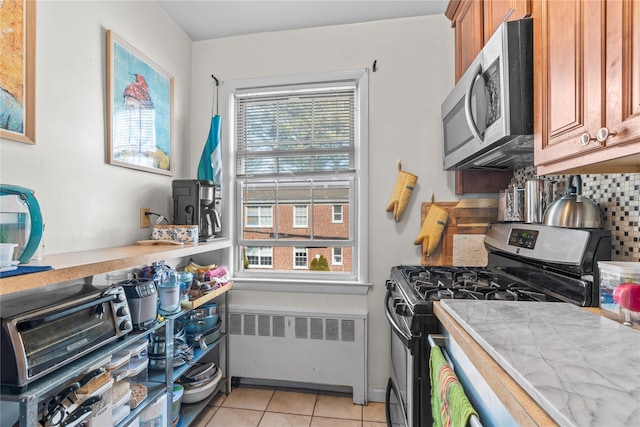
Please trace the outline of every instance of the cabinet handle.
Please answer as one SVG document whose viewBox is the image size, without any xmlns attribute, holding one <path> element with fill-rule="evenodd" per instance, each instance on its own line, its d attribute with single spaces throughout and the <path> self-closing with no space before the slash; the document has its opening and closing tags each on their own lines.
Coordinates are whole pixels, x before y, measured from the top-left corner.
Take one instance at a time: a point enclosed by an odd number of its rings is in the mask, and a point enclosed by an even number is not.
<svg viewBox="0 0 640 427">
<path fill-rule="evenodd" d="M 599 142 L 605 142 L 610 136 L 614 138 L 617 134 L 617 132 L 612 130 L 610 131 L 607 127 L 603 127 L 597 131 L 597 133 L 596 137 Z"/>
<path fill-rule="evenodd" d="M 597 138 L 592 136 L 588 133 L 583 133 L 580 137 L 580 142 L 582 146 L 588 146 L 591 141 L 595 141 Z"/>
</svg>

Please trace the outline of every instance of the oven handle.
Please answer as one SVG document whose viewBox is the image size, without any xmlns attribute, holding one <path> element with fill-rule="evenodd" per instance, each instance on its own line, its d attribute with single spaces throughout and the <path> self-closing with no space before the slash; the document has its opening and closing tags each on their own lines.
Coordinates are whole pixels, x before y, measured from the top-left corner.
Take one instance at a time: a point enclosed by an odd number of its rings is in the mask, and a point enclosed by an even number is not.
<svg viewBox="0 0 640 427">
<path fill-rule="evenodd" d="M 412 338 L 402 330 L 392 314 L 389 309 L 389 301 L 391 297 L 391 291 L 387 289 L 385 300 L 385 313 L 388 320 L 391 325 L 392 329 L 400 339 L 404 345 L 406 347 L 410 349 L 413 347 Z"/>
<path fill-rule="evenodd" d="M 399 407 L 402 413 L 402 416 L 406 426 L 407 417 L 402 404 L 400 395 L 397 390 L 395 385 L 393 382 L 392 378 L 389 378 L 386 391 L 385 400 L 385 414 L 387 423 L 387 427 L 393 427 L 392 425 L 390 405 L 391 399 L 391 393 L 394 392 L 399 403 Z"/>
<path fill-rule="evenodd" d="M 117 295 L 108 295 L 95 300 L 93 300 L 85 303 L 42 318 L 39 322 L 48 322 L 68 315 L 74 313 L 78 312 L 90 307 L 94 306 L 98 307 L 107 302 L 109 302 L 117 298 Z M 102 315 L 104 313 L 104 309 L 100 311 L 96 311 L 98 315 Z"/>
</svg>

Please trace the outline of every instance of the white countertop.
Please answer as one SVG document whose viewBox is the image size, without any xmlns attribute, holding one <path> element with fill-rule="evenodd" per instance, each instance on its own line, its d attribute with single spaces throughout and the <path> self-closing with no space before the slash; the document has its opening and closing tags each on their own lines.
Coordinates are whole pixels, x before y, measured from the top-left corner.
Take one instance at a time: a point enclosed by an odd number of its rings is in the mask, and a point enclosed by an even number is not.
<svg viewBox="0 0 640 427">
<path fill-rule="evenodd" d="M 441 300 L 442 306 L 517 383 L 560 425 L 585 427 L 590 426 L 610 427 L 639 425 L 640 415 L 640 332 L 571 304 L 560 303 L 454 300 Z"/>
</svg>

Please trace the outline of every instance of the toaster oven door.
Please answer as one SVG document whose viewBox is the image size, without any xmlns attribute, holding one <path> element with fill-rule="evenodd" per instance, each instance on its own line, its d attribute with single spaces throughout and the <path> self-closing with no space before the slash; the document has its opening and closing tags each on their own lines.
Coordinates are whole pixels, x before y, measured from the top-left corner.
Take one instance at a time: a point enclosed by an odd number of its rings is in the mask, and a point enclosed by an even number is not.
<svg viewBox="0 0 640 427">
<path fill-rule="evenodd" d="M 118 337 L 118 326 L 109 302 L 113 297 L 106 297 L 57 312 L 48 312 L 22 319 L 15 319 L 11 327 L 3 326 L 8 330 L 14 350 L 16 361 L 16 385 L 22 386 L 70 362 Z M 7 383 L 7 378 L 3 378 L 3 383 Z"/>
</svg>

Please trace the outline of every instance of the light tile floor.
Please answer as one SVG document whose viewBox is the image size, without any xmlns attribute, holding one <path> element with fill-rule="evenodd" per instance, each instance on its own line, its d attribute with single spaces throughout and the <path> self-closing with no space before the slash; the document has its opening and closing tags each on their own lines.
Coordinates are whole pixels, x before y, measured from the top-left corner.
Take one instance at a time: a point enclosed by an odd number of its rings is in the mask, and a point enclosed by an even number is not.
<svg viewBox="0 0 640 427">
<path fill-rule="evenodd" d="M 223 392 L 213 399 L 192 425 L 196 427 L 382 427 L 386 426 L 384 407 L 383 403 L 371 402 L 366 405 L 354 405 L 350 396 L 303 390 L 296 390 L 280 388 L 252 387 L 242 386 L 234 389 L 227 397 Z"/>
</svg>

